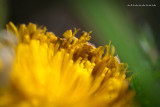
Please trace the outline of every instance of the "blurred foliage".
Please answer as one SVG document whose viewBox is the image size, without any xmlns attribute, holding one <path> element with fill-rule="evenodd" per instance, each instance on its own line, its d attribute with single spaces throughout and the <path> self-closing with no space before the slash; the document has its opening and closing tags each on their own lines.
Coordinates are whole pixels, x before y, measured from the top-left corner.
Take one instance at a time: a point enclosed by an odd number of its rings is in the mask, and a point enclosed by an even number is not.
<svg viewBox="0 0 160 107">
<path fill-rule="evenodd" d="M 0 0 L 0 30 L 3 26 L 4 28 L 5 23 L 6 25 L 7 12 L 7 0 Z"/>
<path fill-rule="evenodd" d="M 89 2 L 90 1 L 80 0 L 82 1 L 77 1 L 75 2 L 71 5 L 74 10 L 72 9 L 73 12 L 76 13 L 77 17 L 84 21 L 82 22 L 94 31 L 99 33 L 96 34 L 100 35 L 102 35 L 98 37 L 102 43 L 101 44 L 107 43 L 110 39 L 115 46 L 118 54 L 122 60 L 122 62 L 125 62 L 129 64 L 129 68 L 133 73 L 132 81 L 131 85 L 132 89 L 136 90 L 136 94 L 135 101 L 138 107 L 139 106 L 143 106 L 147 107 L 154 106 L 159 106 L 160 104 L 159 100 L 160 98 L 160 94 L 159 90 L 160 90 L 158 78 L 160 77 L 155 76 L 160 74 L 160 71 L 155 72 L 155 66 L 148 55 L 144 50 L 140 40 L 149 40 L 146 38 L 148 34 L 149 36 L 152 41 L 151 43 L 153 44 L 153 39 L 151 34 L 147 33 L 148 29 L 143 29 L 142 28 L 141 33 L 137 33 L 134 24 L 129 21 L 127 15 L 123 9 L 123 8 L 116 5 L 116 2 L 99 1 L 95 1 Z M 152 49 L 150 47 L 147 49 L 151 49 L 151 50 L 146 50 L 152 52 Z M 145 42 L 150 45 L 148 41 Z"/>
</svg>

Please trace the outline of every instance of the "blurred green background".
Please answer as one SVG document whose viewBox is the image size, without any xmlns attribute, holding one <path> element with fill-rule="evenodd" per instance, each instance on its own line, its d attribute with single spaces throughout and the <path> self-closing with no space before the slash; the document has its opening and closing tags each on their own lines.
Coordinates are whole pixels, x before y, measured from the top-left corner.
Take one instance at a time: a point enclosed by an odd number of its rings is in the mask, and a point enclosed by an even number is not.
<svg viewBox="0 0 160 107">
<path fill-rule="evenodd" d="M 121 61 L 129 64 L 129 71 L 131 71 L 133 75 L 131 83 L 131 88 L 136 91 L 136 96 L 135 98 L 136 106 L 153 107 L 160 106 L 160 101 L 159 103 L 160 95 L 160 59 L 159 55 L 160 47 L 160 25 L 159 18 L 160 20 L 159 7 L 160 3 L 156 0 L 121 0 L 112 1 L 102 0 L 73 0 L 28 0 L 0 0 L 0 28 L 3 29 L 5 28 L 5 24 L 12 20 L 17 26 L 22 23 L 26 23 L 32 22 L 38 25 L 42 25 L 47 26 L 48 30 L 54 32 L 58 36 L 62 35 L 65 30 L 72 29 L 75 27 L 87 31 L 93 30 L 91 42 L 95 44 L 96 46 L 108 44 L 110 40 L 116 49 L 116 55 L 118 55 Z M 156 4 L 156 7 L 128 7 L 127 4 Z M 131 75 L 130 73 L 125 75 Z"/>
</svg>

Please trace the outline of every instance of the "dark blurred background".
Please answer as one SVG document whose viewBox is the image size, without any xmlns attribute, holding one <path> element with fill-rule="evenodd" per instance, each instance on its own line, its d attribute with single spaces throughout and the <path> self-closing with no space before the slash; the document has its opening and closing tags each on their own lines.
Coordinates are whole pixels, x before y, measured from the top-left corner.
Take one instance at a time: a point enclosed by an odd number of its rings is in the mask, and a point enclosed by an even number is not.
<svg viewBox="0 0 160 107">
<path fill-rule="evenodd" d="M 159 11 L 160 7 L 160 1 L 158 0 L 108 0 L 46 0 L 0 0 L 0 27 L 5 29 L 5 24 L 11 21 L 18 25 L 23 23 L 28 24 L 30 21 L 40 26 L 42 25 L 47 27 L 48 31 L 54 32 L 58 36 L 62 36 L 63 32 L 69 29 L 73 29 L 75 27 L 89 32 L 91 30 L 93 31 L 91 35 L 92 37 L 91 42 L 95 44 L 96 46 L 108 44 L 110 40 L 116 49 L 116 54 L 118 54 L 122 62 L 128 63 L 129 67 L 128 70 L 132 71 L 134 78 L 132 78 L 131 87 L 136 93 L 135 101 L 138 101 L 137 105 L 148 107 L 153 106 L 159 106 L 160 92 L 160 60 L 159 56 L 160 46 L 160 15 Z M 155 4 L 157 6 L 127 6 L 128 4 L 141 5 L 151 4 Z"/>
<path fill-rule="evenodd" d="M 7 2 L 8 9 L 8 16 L 6 22 L 11 21 L 12 21 L 16 24 L 26 23 L 32 22 L 41 25 L 47 26 L 48 30 L 53 32 L 58 35 L 62 35 L 63 32 L 68 29 L 73 29 L 74 27 L 78 28 L 82 28 L 82 30 L 92 30 L 89 28 L 87 28 L 85 22 L 84 23 L 82 22 L 86 19 L 83 18 L 88 16 L 80 16 L 83 14 L 79 14 L 79 10 L 83 12 L 83 9 L 79 9 L 75 8 L 78 7 L 75 5 L 79 5 L 79 0 L 78 2 L 70 0 L 9 0 L 5 2 Z M 156 36 L 160 34 L 160 29 L 159 31 L 160 26 L 158 18 L 159 19 L 160 19 L 159 8 L 160 2 L 157 0 L 117 0 L 112 2 L 113 5 L 118 5 L 117 9 L 123 9 L 119 11 L 127 11 L 128 15 L 128 19 L 133 22 L 136 26 L 141 27 L 145 25 L 147 23 L 153 31 L 155 40 L 157 45 L 160 45 L 160 36 Z M 156 7 L 127 7 L 127 4 L 156 4 Z M 84 0 L 80 1 L 82 3 L 80 8 L 83 8 L 83 3 L 90 2 L 87 4 L 92 4 L 92 1 L 87 1 Z M 101 0 L 97 2 L 103 2 L 107 7 L 109 1 L 106 0 L 102 1 Z"/>
</svg>

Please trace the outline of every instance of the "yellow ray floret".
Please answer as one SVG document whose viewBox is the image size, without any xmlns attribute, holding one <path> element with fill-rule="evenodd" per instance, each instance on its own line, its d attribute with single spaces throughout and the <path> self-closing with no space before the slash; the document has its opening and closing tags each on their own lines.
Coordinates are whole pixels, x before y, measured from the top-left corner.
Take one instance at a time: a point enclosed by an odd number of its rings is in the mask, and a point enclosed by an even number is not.
<svg viewBox="0 0 160 107">
<path fill-rule="evenodd" d="M 126 70 L 126 64 L 120 63 L 116 56 L 114 56 L 115 47 L 109 45 L 101 46 L 97 48 L 89 43 L 90 38 L 90 33 L 83 32 L 79 39 L 74 37 L 78 31 L 76 28 L 73 34 L 71 29 L 67 31 L 63 34 L 63 38 L 57 37 L 51 32 L 46 32 L 46 28 L 37 28 L 36 24 L 29 23 L 27 27 L 24 23 L 17 28 L 11 21 L 7 26 L 7 30 L 14 33 L 18 38 L 18 44 L 15 49 L 15 57 L 9 86 L 0 90 L 0 106 L 27 107 L 91 107 L 124 107 L 132 105 L 133 92 L 129 90 L 128 85 L 125 74 Z M 106 50 L 106 53 L 103 51 Z"/>
</svg>

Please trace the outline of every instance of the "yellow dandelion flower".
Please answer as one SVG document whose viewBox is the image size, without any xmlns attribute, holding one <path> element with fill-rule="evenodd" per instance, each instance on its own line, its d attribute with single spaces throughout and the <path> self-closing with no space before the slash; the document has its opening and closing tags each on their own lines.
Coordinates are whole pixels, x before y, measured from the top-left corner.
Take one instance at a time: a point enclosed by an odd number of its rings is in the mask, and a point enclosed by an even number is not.
<svg viewBox="0 0 160 107">
<path fill-rule="evenodd" d="M 104 107 L 121 107 L 132 106 L 132 100 L 134 95 L 132 91 L 130 91 L 125 74 L 126 68 L 124 63 L 120 63 L 116 56 L 114 56 L 115 47 L 109 45 L 101 46 L 97 48 L 89 43 L 90 38 L 90 33 L 84 32 L 82 34 L 79 38 L 74 37 L 78 30 L 76 29 L 72 34 L 72 30 L 68 30 L 63 34 L 63 38 L 57 37 L 51 32 L 46 32 L 46 28 L 37 28 L 36 24 L 29 23 L 28 26 L 22 24 L 17 28 L 11 21 L 7 26 L 7 30 L 14 33 L 18 38 L 18 44 L 14 47 L 15 53 L 15 57 L 12 70 L 11 72 L 9 85 L 0 89 L 0 106 L 3 107 L 63 107 Z M 106 53 L 103 51 L 106 50 Z"/>
</svg>

